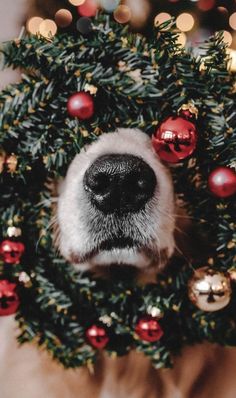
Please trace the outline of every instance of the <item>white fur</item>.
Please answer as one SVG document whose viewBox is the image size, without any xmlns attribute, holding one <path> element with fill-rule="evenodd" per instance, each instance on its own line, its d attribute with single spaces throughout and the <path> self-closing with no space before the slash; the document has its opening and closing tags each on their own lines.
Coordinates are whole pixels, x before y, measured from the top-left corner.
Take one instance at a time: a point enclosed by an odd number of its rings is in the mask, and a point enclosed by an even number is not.
<svg viewBox="0 0 236 398">
<path fill-rule="evenodd" d="M 158 158 L 152 147 L 150 138 L 139 130 L 133 129 L 120 129 L 114 133 L 104 134 L 96 141 L 78 154 L 72 162 L 69 168 L 58 203 L 58 217 L 60 233 L 60 250 L 63 256 L 71 262 L 72 254 L 82 258 L 92 251 L 97 249 L 105 237 L 112 238 L 118 229 L 122 229 L 125 237 L 135 237 L 143 248 L 147 248 L 155 254 L 166 248 L 169 256 L 173 253 L 174 247 L 173 231 L 175 222 L 172 214 L 174 205 L 172 182 L 168 172 Z M 149 201 L 144 210 L 128 215 L 124 220 L 118 220 L 110 215 L 106 216 L 92 206 L 83 187 L 83 178 L 86 171 L 97 158 L 106 154 L 130 154 L 140 157 L 154 170 L 157 180 L 157 186 L 153 198 Z M 76 261 L 81 269 L 86 269 L 94 265 L 107 265 L 112 262 L 127 263 L 141 267 L 149 266 L 153 259 L 149 259 L 142 249 L 132 251 L 126 249 L 118 252 L 114 250 L 96 253 L 85 261 Z"/>
</svg>

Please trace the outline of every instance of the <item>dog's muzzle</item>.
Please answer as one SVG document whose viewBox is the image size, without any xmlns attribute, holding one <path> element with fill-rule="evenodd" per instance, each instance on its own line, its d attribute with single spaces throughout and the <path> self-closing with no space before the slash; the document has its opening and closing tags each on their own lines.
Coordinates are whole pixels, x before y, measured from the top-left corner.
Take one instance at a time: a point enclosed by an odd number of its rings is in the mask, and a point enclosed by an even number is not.
<svg viewBox="0 0 236 398">
<path fill-rule="evenodd" d="M 155 174 L 152 168 L 142 159 L 136 156 L 127 154 L 107 154 L 96 159 L 86 172 L 84 176 L 83 183 L 84 188 L 93 206 L 105 214 L 121 214 L 140 211 L 153 196 L 157 183 Z"/>
</svg>

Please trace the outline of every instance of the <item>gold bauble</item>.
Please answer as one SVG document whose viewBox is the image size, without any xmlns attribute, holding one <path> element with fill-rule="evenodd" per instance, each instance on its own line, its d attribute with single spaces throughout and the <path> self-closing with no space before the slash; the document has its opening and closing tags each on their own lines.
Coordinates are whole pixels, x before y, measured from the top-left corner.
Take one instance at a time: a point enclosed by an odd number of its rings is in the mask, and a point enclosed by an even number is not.
<svg viewBox="0 0 236 398">
<path fill-rule="evenodd" d="M 230 279 L 228 275 L 221 272 L 205 266 L 196 270 L 193 276 L 188 284 L 188 292 L 191 302 L 195 305 L 200 309 L 204 311 L 212 312 L 217 311 L 227 306 L 230 301 L 231 295 L 231 286 Z"/>
</svg>

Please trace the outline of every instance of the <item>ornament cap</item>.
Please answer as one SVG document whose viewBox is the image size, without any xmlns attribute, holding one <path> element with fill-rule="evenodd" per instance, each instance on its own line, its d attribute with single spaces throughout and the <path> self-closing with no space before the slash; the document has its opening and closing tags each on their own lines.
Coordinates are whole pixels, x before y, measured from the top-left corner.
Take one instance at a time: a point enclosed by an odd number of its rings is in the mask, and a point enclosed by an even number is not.
<svg viewBox="0 0 236 398">
<path fill-rule="evenodd" d="M 178 115 L 191 119 L 197 119 L 198 117 L 198 110 L 194 103 L 194 102 L 191 101 L 186 104 L 182 104 L 180 108 L 178 110 Z"/>
</svg>

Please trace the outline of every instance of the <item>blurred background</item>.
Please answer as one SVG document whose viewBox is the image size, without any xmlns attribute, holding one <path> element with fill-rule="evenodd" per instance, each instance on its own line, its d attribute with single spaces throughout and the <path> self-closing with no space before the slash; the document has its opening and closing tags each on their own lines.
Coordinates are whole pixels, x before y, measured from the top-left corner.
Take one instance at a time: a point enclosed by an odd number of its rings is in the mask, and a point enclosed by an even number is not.
<svg viewBox="0 0 236 398">
<path fill-rule="evenodd" d="M 232 58 L 231 69 L 236 71 L 236 0 L 120 0 L 6 0 L 0 0 L 0 42 L 19 37 L 23 32 L 22 27 L 25 26 L 28 31 L 33 34 L 39 32 L 45 36 L 57 34 L 58 30 L 63 31 L 74 30 L 83 33 L 89 28 L 90 19 L 94 16 L 99 7 L 112 14 L 118 23 L 130 23 L 133 30 L 148 34 L 154 23 L 161 23 L 173 17 L 177 18 L 176 23 L 179 33 L 179 43 L 184 46 L 193 47 L 197 53 L 200 43 L 216 31 L 222 30 L 224 34 L 224 40 L 229 46 L 229 51 Z M 10 81 L 17 79 L 16 75 L 9 71 L 0 71 L 0 87 L 4 87 Z"/>
</svg>

